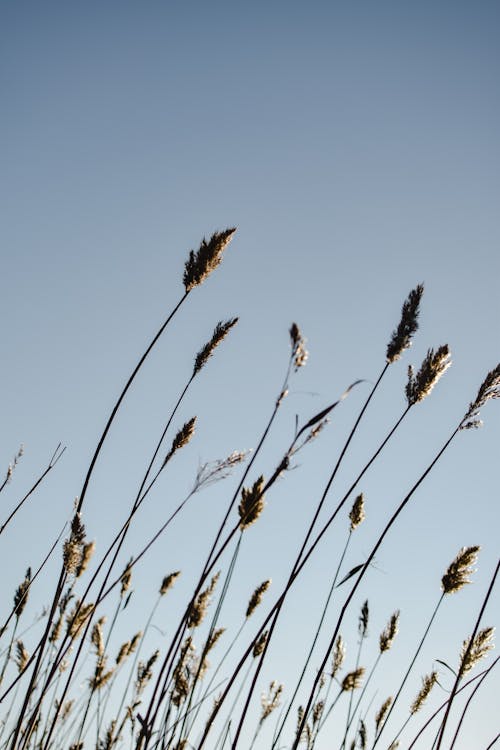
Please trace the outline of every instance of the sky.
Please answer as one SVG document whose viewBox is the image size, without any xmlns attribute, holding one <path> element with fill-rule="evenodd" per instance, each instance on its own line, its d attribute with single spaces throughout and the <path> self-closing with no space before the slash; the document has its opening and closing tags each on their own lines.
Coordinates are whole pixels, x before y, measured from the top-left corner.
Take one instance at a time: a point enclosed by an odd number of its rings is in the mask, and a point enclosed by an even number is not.
<svg viewBox="0 0 500 750">
<path fill-rule="evenodd" d="M 330 509 L 404 408 L 407 365 L 418 366 L 428 349 L 448 342 L 454 363 L 427 401 L 415 408 L 363 483 L 368 515 L 348 565 L 367 557 L 378 530 L 460 420 L 486 373 L 500 361 L 499 322 L 499 7 L 495 2 L 252 2 L 111 2 L 0 2 L 1 173 L 0 190 L 3 288 L 0 303 L 3 346 L 1 459 L 5 470 L 22 442 L 26 451 L 2 497 L 4 516 L 35 480 L 59 442 L 68 447 L 61 462 L 5 533 L 2 597 L 8 599 L 29 565 L 37 566 L 69 516 L 106 418 L 142 351 L 183 293 L 182 275 L 187 253 L 217 229 L 238 227 L 219 270 L 190 296 L 142 370 L 110 434 L 89 489 L 84 521 L 99 550 L 122 519 L 164 422 L 191 371 L 194 355 L 210 337 L 217 321 L 239 316 L 239 322 L 193 386 L 178 415 L 178 424 L 197 414 L 197 436 L 147 506 L 123 556 L 132 555 L 170 505 L 189 490 L 199 464 L 255 447 L 281 387 L 289 353 L 288 328 L 296 320 L 307 340 L 308 365 L 293 376 L 284 406 L 251 476 L 269 475 L 293 435 L 296 413 L 302 423 L 339 396 L 353 380 L 364 379 L 333 414 L 331 424 L 269 495 L 266 514 L 241 546 L 235 601 L 266 577 L 273 577 L 273 596 L 277 596 L 331 467 L 385 359 L 385 350 L 406 295 L 418 282 L 425 285 L 419 331 L 410 352 L 391 367 L 342 467 Z M 407 704 L 437 659 L 452 662 L 473 625 L 498 557 L 498 454 L 500 422 L 498 403 L 485 407 L 483 429 L 460 434 L 418 492 L 381 549 L 356 604 L 371 600 L 374 640 L 394 609 L 401 608 L 400 650 L 385 672 L 375 703 L 389 691 L 440 595 L 440 577 L 461 546 L 482 545 L 473 585 L 453 597 L 435 626 L 434 640 L 415 667 Z M 184 603 L 207 545 L 207 529 L 215 528 L 236 479 L 206 491 L 144 562 L 135 594 L 137 617 L 153 598 L 157 580 L 174 568 L 186 571 L 175 602 Z M 348 526 L 332 533 L 310 562 L 264 671 L 256 698 L 271 678 L 294 683 L 290 646 L 304 652 Z M 485 747 L 499 729 L 492 723 L 495 674 L 471 711 L 456 748 Z M 485 625 L 499 622 L 498 594 L 485 613 Z M 46 602 L 43 589 L 33 594 L 33 612 Z"/>
</svg>

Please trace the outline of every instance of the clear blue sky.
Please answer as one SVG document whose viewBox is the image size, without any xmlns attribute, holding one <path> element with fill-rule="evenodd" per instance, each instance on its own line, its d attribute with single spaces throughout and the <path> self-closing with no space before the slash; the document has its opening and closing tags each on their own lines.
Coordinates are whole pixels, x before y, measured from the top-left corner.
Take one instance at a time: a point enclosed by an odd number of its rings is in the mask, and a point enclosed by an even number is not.
<svg viewBox="0 0 500 750">
<path fill-rule="evenodd" d="M 107 413 L 145 344 L 182 292 L 182 271 L 187 252 L 215 229 L 237 224 L 238 232 L 219 271 L 195 294 L 145 368 L 110 439 L 89 493 L 85 519 L 90 535 L 104 546 L 107 527 L 119 523 L 164 419 L 190 371 L 192 359 L 218 321 L 238 314 L 240 322 L 196 386 L 178 421 L 199 414 L 198 438 L 142 519 L 144 533 L 153 526 L 165 492 L 183 493 L 200 462 L 254 446 L 278 392 L 288 352 L 288 326 L 295 319 L 308 339 L 309 363 L 293 382 L 288 403 L 257 471 L 269 473 L 293 430 L 295 412 L 305 419 L 338 396 L 355 378 L 376 379 L 404 297 L 418 281 L 426 284 L 420 331 L 411 352 L 393 368 L 345 467 L 340 490 L 404 406 L 405 367 L 419 364 L 428 347 L 449 342 L 455 363 L 427 402 L 417 409 L 380 467 L 366 479 L 368 526 L 354 557 L 369 553 L 376 530 L 459 420 L 486 372 L 500 361 L 499 318 L 499 6 L 493 2 L 276 2 L 4 3 L 0 4 L 1 184 L 2 293 L 0 297 L 3 350 L 1 459 L 5 467 L 22 441 L 27 451 L 1 508 L 11 507 L 60 440 L 69 447 L 64 459 L 30 507 L 21 513 L 3 543 L 10 570 L 0 590 L 9 598 L 29 562 L 36 567 L 56 529 L 67 518 Z M 415 672 L 410 698 L 435 657 L 452 661 L 471 626 L 498 554 L 498 456 L 500 413 L 497 403 L 487 406 L 482 431 L 460 436 L 384 546 L 365 592 L 372 604 L 374 637 L 397 606 L 402 610 L 400 658 L 424 625 L 445 568 L 462 545 L 483 544 L 476 584 L 453 600 L 436 629 L 436 640 Z M 364 385 L 349 397 L 320 442 L 279 485 L 260 528 L 253 528 L 240 564 L 248 589 L 271 574 L 278 587 L 329 466 L 369 387 Z M 184 534 L 203 549 L 207 518 L 188 515 L 184 531 L 152 554 L 140 575 L 152 579 L 180 566 L 186 568 L 186 595 L 194 572 L 178 539 Z M 292 683 L 287 648 L 305 638 L 305 618 L 294 614 L 265 674 Z M 320 550 L 304 580 L 315 602 L 322 597 L 341 534 Z M 464 730 L 464 750 L 484 725 L 477 713 Z M 215 505 L 219 519 L 227 492 L 199 498 Z M 495 727 L 489 722 L 480 742 L 491 740 Z M 498 620 L 498 597 L 485 620 Z M 150 593 L 144 584 L 135 599 L 146 601 Z"/>
</svg>

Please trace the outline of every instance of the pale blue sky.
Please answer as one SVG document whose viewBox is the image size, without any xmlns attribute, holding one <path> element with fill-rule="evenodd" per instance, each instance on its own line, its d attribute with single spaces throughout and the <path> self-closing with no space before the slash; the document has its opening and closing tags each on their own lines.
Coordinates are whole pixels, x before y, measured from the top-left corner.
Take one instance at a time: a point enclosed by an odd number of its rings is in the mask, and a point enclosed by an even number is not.
<svg viewBox="0 0 500 750">
<path fill-rule="evenodd" d="M 8 592 L 18 583 L 28 562 L 36 566 L 56 525 L 66 519 L 107 413 L 140 352 L 182 292 L 182 269 L 188 250 L 217 228 L 237 224 L 238 232 L 219 271 L 196 293 L 146 367 L 108 444 L 87 500 L 88 533 L 104 545 L 102 513 L 118 524 L 164 418 L 190 371 L 193 357 L 219 320 L 239 314 L 241 321 L 193 391 L 178 420 L 199 414 L 199 437 L 175 470 L 176 495 L 199 462 L 254 445 L 280 386 L 288 350 L 288 326 L 295 319 L 308 339 L 310 362 L 294 381 L 288 403 L 258 471 L 269 472 L 289 438 L 296 412 L 305 418 L 338 396 L 356 378 L 376 379 L 404 297 L 417 282 L 426 282 L 420 330 L 412 351 L 391 372 L 347 464 L 341 487 L 404 406 L 405 366 L 419 363 L 429 347 L 449 342 L 455 363 L 431 397 L 411 418 L 383 464 L 367 480 L 367 513 L 383 524 L 375 507 L 392 508 L 460 418 L 486 372 L 500 361 L 499 321 L 499 8 L 495 2 L 277 2 L 7 3 L 0 4 L 1 184 L 2 289 L 0 315 L 3 342 L 1 459 L 5 466 L 21 441 L 27 451 L 5 503 L 14 501 L 60 441 L 69 446 L 63 462 L 30 509 L 21 513 L 3 545 L 15 561 Z M 412 612 L 402 630 L 401 654 L 421 630 L 414 611 L 430 609 L 444 568 L 462 545 L 483 544 L 477 584 L 454 601 L 440 626 L 445 652 L 431 648 L 415 677 L 410 694 L 434 658 L 451 659 L 469 630 L 498 554 L 498 453 L 500 422 L 498 404 L 487 406 L 483 431 L 461 436 L 444 459 L 383 549 L 371 582 L 375 635 L 395 607 Z M 293 518 L 305 518 L 367 387 L 362 385 L 345 403 L 323 440 L 279 486 L 266 523 L 254 531 L 241 565 L 250 590 L 272 566 L 277 588 L 302 531 Z M 143 575 L 190 565 L 171 541 L 152 555 Z M 313 592 L 333 556 L 325 546 L 305 579 Z M 203 546 L 205 526 L 188 514 L 186 522 L 195 543 Z M 281 676 L 278 646 L 269 675 L 291 682 L 287 664 Z M 34 559 L 15 554 L 22 532 Z M 376 526 L 367 526 L 361 553 L 368 554 Z M 144 529 L 153 528 L 160 496 L 150 517 L 145 512 Z M 299 619 L 284 641 L 302 638 Z M 471 724 L 461 747 L 470 748 Z M 495 731 L 487 725 L 483 745 Z"/>
</svg>

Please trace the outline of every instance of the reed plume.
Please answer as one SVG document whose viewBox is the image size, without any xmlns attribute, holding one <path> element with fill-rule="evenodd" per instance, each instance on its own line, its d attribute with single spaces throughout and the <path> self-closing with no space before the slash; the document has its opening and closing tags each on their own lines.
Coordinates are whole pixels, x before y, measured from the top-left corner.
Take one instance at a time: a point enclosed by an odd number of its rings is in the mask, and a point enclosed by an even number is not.
<svg viewBox="0 0 500 750">
<path fill-rule="evenodd" d="M 208 276 L 218 267 L 222 260 L 223 252 L 231 240 L 237 228 L 233 227 L 220 232 L 215 232 L 208 242 L 203 237 L 198 251 L 190 251 L 188 259 L 185 264 L 185 268 L 183 277 L 183 281 L 186 292 L 190 292 L 195 287 L 203 283 Z"/>
<path fill-rule="evenodd" d="M 380 653 L 384 653 L 390 649 L 398 632 L 399 626 L 399 619 L 400 613 L 398 609 L 392 615 L 387 625 L 379 636 L 379 647 Z"/>
<path fill-rule="evenodd" d="M 441 580 L 442 589 L 445 594 L 455 593 L 471 582 L 469 577 L 474 571 L 472 567 L 477 562 L 477 555 L 481 547 L 477 546 L 463 547 L 449 566 Z"/>
<path fill-rule="evenodd" d="M 462 675 L 471 670 L 481 659 L 485 657 L 490 650 L 494 648 L 493 639 L 495 627 L 488 627 L 478 631 L 478 632 L 471 643 L 470 638 L 465 640 L 462 647 L 460 658 L 460 674 Z"/>
<path fill-rule="evenodd" d="M 237 316 L 225 322 L 219 321 L 215 328 L 211 338 L 198 353 L 196 356 L 193 371 L 193 376 L 199 373 L 215 350 L 218 345 L 222 342 L 229 332 L 230 329 L 235 326 L 238 320 Z"/>
<path fill-rule="evenodd" d="M 425 702 L 429 694 L 436 683 L 438 675 L 436 671 L 434 671 L 429 675 L 425 676 L 422 680 L 422 687 L 411 705 L 410 710 L 411 715 L 417 713 L 421 708 Z"/>
<path fill-rule="evenodd" d="M 361 687 L 363 678 L 365 671 L 365 667 L 359 667 L 347 674 L 344 678 L 341 685 L 341 692 L 347 692 L 352 691 Z"/>
<path fill-rule="evenodd" d="M 184 424 L 182 428 L 178 431 L 173 440 L 171 447 L 164 460 L 163 466 L 165 466 L 175 453 L 189 443 L 195 432 L 196 417 L 193 417 Z"/>
<path fill-rule="evenodd" d="M 296 371 L 301 367 L 305 366 L 308 358 L 308 353 L 305 347 L 306 340 L 302 335 L 296 323 L 292 323 L 289 333 L 290 333 L 292 351 L 291 355 L 295 371 Z"/>
<path fill-rule="evenodd" d="M 400 322 L 398 326 L 394 331 L 387 347 L 386 358 L 388 363 L 392 363 L 399 359 L 404 350 L 408 349 L 411 345 L 413 336 L 416 332 L 418 328 L 418 319 L 420 303 L 424 289 L 423 285 L 419 284 L 416 288 L 411 291 L 403 304 L 402 309 Z"/>
<path fill-rule="evenodd" d="M 19 619 L 27 604 L 29 588 L 31 583 L 31 568 L 28 568 L 26 572 L 24 580 L 21 583 L 16 590 L 14 596 L 14 613 L 17 619 Z"/>
<path fill-rule="evenodd" d="M 491 399 L 495 399 L 500 397 L 500 363 L 494 369 L 489 372 L 480 387 L 475 400 L 470 405 L 460 424 L 460 429 L 467 429 L 480 427 L 483 424 L 479 418 L 480 409 Z"/>
<path fill-rule="evenodd" d="M 406 388 L 406 393 L 408 405 L 412 406 L 426 398 L 451 364 L 450 353 L 447 345 L 443 345 L 435 351 L 432 348 L 428 350 L 427 354 L 422 363 L 420 370 L 415 375 L 411 364 L 408 369 L 408 382 Z"/>
<path fill-rule="evenodd" d="M 346 653 L 346 647 L 341 635 L 339 634 L 335 643 L 332 654 L 331 678 L 333 679 L 341 668 L 345 659 Z"/>
<path fill-rule="evenodd" d="M 249 618 L 260 604 L 262 600 L 264 594 L 268 589 L 271 584 L 271 579 L 265 581 L 256 588 L 251 597 L 248 604 L 245 617 Z"/>
<path fill-rule="evenodd" d="M 379 729 L 383 723 L 391 705 L 393 700 L 393 696 L 389 696 L 383 703 L 378 711 L 375 716 L 375 726 L 376 734 L 378 733 Z"/>
<path fill-rule="evenodd" d="M 238 508 L 240 519 L 240 529 L 243 531 L 255 522 L 261 514 L 265 506 L 263 490 L 264 486 L 264 477 L 260 476 L 255 482 L 251 488 L 242 488 L 241 500 Z"/>
<path fill-rule="evenodd" d="M 352 531 L 358 527 L 365 519 L 366 515 L 364 509 L 364 496 L 361 492 L 355 499 L 351 510 L 349 514 L 350 524 L 350 530 Z"/>
<path fill-rule="evenodd" d="M 163 578 L 162 583 L 159 590 L 160 595 L 163 597 L 174 584 L 176 580 L 180 575 L 180 571 L 176 571 L 168 575 Z"/>
</svg>

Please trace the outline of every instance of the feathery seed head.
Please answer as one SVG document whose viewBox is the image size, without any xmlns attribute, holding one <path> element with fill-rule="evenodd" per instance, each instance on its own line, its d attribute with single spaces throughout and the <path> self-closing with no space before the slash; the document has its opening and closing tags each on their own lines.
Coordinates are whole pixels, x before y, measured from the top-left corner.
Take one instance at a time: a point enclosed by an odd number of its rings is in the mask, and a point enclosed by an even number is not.
<svg viewBox="0 0 500 750">
<path fill-rule="evenodd" d="M 241 530 L 243 531 L 255 522 L 261 514 L 265 506 L 264 497 L 262 493 L 264 485 L 264 477 L 260 476 L 255 482 L 251 488 L 242 488 L 241 500 L 238 509 L 239 515 L 241 520 L 239 525 Z"/>
<path fill-rule="evenodd" d="M 420 284 L 410 292 L 402 307 L 401 319 L 398 327 L 394 330 L 387 348 L 386 358 L 388 363 L 392 363 L 401 357 L 402 352 L 411 346 L 411 340 L 418 328 L 418 320 L 419 308 L 424 289 L 423 285 Z"/>
<path fill-rule="evenodd" d="M 449 566 L 441 581 L 442 589 L 445 594 L 453 593 L 458 591 L 464 586 L 471 583 L 469 576 L 475 571 L 472 567 L 477 562 L 477 555 L 481 547 L 477 546 L 463 547 Z"/>
<path fill-rule="evenodd" d="M 267 640 L 268 635 L 268 631 L 266 630 L 259 636 L 255 642 L 252 653 L 254 659 L 261 655 L 265 647 Z"/>
<path fill-rule="evenodd" d="M 86 570 L 95 550 L 95 541 L 93 541 L 88 543 L 84 543 L 81 552 L 80 560 L 79 561 L 74 572 L 75 578 L 79 578 Z"/>
<path fill-rule="evenodd" d="M 137 695 L 141 694 L 152 677 L 153 675 L 152 668 L 159 656 L 159 650 L 156 650 L 150 657 L 147 662 L 139 661 L 136 678 L 135 687 L 135 691 Z"/>
<path fill-rule="evenodd" d="M 355 529 L 365 520 L 364 501 L 364 496 L 361 492 L 355 499 L 351 510 L 349 514 L 350 524 L 350 528 L 352 532 Z"/>
<path fill-rule="evenodd" d="M 84 546 L 85 532 L 85 528 L 81 520 L 81 514 L 77 511 L 72 518 L 70 537 L 64 542 L 63 549 L 63 562 L 65 570 L 68 575 L 75 574 L 81 563 Z"/>
<path fill-rule="evenodd" d="M 245 617 L 249 618 L 262 601 L 263 594 L 266 592 L 271 584 L 271 580 L 269 579 L 258 586 L 253 593 L 249 601 Z"/>
<path fill-rule="evenodd" d="M 80 601 L 77 600 L 71 614 L 67 616 L 66 620 L 67 624 L 67 634 L 71 639 L 75 639 L 80 635 L 87 620 L 94 610 L 94 605 L 91 603 L 80 605 Z"/>
<path fill-rule="evenodd" d="M 212 272 L 221 263 L 223 252 L 231 240 L 237 228 L 233 227 L 220 232 L 215 232 L 208 242 L 203 237 L 198 251 L 190 251 L 188 259 L 185 264 L 183 279 L 186 292 L 190 291 L 195 287 L 201 284 Z"/>
<path fill-rule="evenodd" d="M 341 689 L 344 692 L 352 691 L 361 687 L 362 683 L 362 679 L 364 675 L 365 671 L 365 667 L 360 667 L 347 674 L 342 682 Z"/>
<path fill-rule="evenodd" d="M 400 611 L 398 610 L 392 614 L 388 623 L 380 635 L 379 642 L 380 654 L 390 649 L 398 632 Z"/>
<path fill-rule="evenodd" d="M 131 558 L 127 564 L 122 574 L 121 578 L 121 582 L 120 597 L 122 598 L 129 589 L 131 584 L 132 576 L 132 566 L 133 558 Z"/>
<path fill-rule="evenodd" d="M 195 359 L 193 375 L 199 373 L 213 353 L 215 349 L 223 340 L 227 335 L 230 329 L 239 321 L 237 317 L 224 322 L 218 322 L 215 328 L 211 339 L 198 353 Z"/>
<path fill-rule="evenodd" d="M 385 718 L 393 700 L 393 696 L 389 696 L 384 702 L 375 716 L 375 724 L 376 734 L 378 731 Z"/>
<path fill-rule="evenodd" d="M 431 348 L 428 352 L 422 363 L 420 370 L 415 374 L 411 365 L 408 369 L 408 382 L 406 386 L 406 394 L 409 407 L 421 401 L 428 396 L 438 381 L 451 364 L 450 353 L 448 345 L 443 345 L 435 351 Z"/>
<path fill-rule="evenodd" d="M 20 617 L 27 603 L 30 584 L 31 582 L 31 568 L 28 568 L 26 572 L 24 580 L 21 583 L 16 590 L 14 596 L 14 612 L 17 619 Z"/>
<path fill-rule="evenodd" d="M 422 687 L 415 699 L 410 708 L 410 712 L 412 715 L 419 711 L 423 705 L 427 698 L 434 685 L 436 684 L 438 675 L 434 670 L 430 675 L 425 676 L 422 680 Z"/>
<path fill-rule="evenodd" d="M 489 372 L 480 387 L 475 400 L 470 405 L 460 425 L 460 429 L 467 429 L 480 427 L 482 423 L 479 417 L 479 410 L 491 399 L 500 398 L 500 363 L 494 369 Z"/>
<path fill-rule="evenodd" d="M 478 632 L 471 643 L 470 638 L 465 640 L 462 647 L 460 658 L 460 676 L 469 671 L 485 656 L 489 651 L 494 648 L 493 639 L 495 627 L 487 627 Z"/>
<path fill-rule="evenodd" d="M 336 641 L 332 654 L 332 658 L 331 677 L 334 678 L 342 666 L 345 659 L 346 653 L 346 647 L 341 635 L 339 634 Z"/>
<path fill-rule="evenodd" d="M 261 700 L 262 711 L 260 719 L 261 724 L 280 704 L 280 699 L 284 686 L 273 680 L 270 684 L 268 694 L 262 693 Z"/>
<path fill-rule="evenodd" d="M 159 592 L 161 596 L 165 595 L 167 592 L 173 585 L 176 580 L 180 575 L 180 571 L 176 571 L 168 575 L 163 578 L 161 586 Z"/>
<path fill-rule="evenodd" d="M 29 659 L 29 654 L 27 650 L 26 650 L 22 641 L 18 640 L 16 643 L 16 652 L 15 661 L 19 674 L 23 672 L 28 663 Z"/>
<path fill-rule="evenodd" d="M 292 351 L 291 356 L 296 371 L 301 367 L 305 366 L 308 358 L 308 353 L 305 347 L 306 340 L 302 335 L 296 323 L 292 323 L 289 333 L 290 333 Z"/>
<path fill-rule="evenodd" d="M 189 443 L 194 434 L 195 430 L 196 417 L 193 417 L 183 425 L 174 438 L 170 449 L 164 460 L 164 464 L 165 466 L 175 453 Z"/>
<path fill-rule="evenodd" d="M 359 742 L 359 746 L 360 750 L 366 750 L 367 746 L 367 730 L 364 722 L 361 718 L 360 721 L 357 735 Z"/>
<path fill-rule="evenodd" d="M 194 628 L 199 626 L 202 622 L 204 618 L 221 572 L 217 572 L 212 578 L 208 587 L 199 594 L 191 606 L 187 624 L 188 628 Z"/>
</svg>

